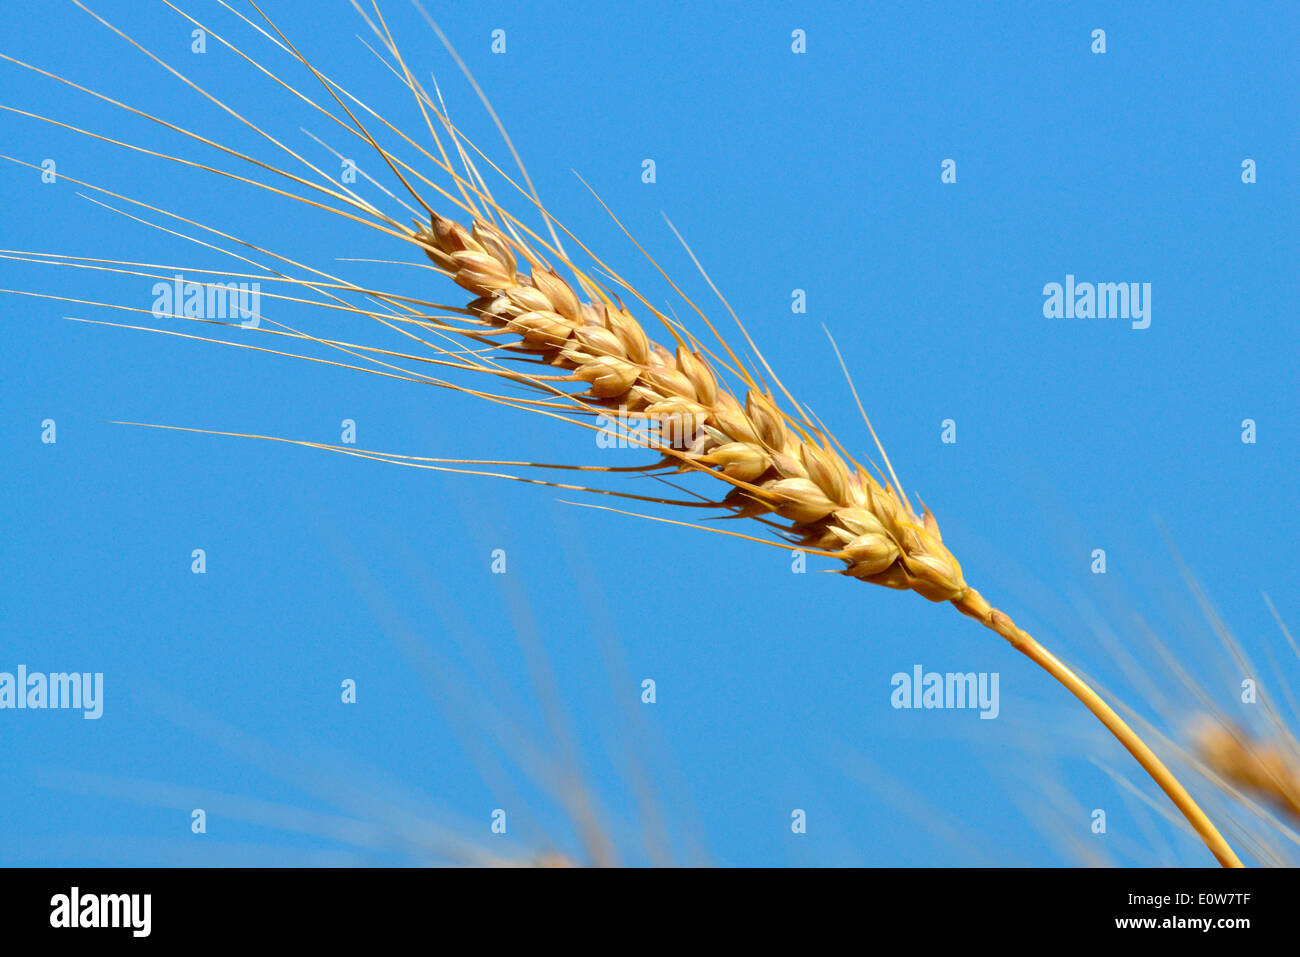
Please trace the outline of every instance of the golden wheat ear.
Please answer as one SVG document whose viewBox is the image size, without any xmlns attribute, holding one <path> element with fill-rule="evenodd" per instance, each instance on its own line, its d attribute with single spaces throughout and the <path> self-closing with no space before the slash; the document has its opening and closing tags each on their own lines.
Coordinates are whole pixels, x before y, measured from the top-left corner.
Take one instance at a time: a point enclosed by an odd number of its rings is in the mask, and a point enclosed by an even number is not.
<svg viewBox="0 0 1300 957">
<path fill-rule="evenodd" d="M 631 314 L 611 300 L 585 302 L 552 270 L 521 273 L 517 253 L 528 254 L 481 220 L 470 229 L 437 215 L 422 236 L 430 259 L 475 297 L 470 309 L 519 337 L 518 345 L 541 354 L 549 366 L 573 370 L 574 378 L 591 386 L 576 398 L 584 405 L 631 410 L 661 424 L 661 436 L 674 421 L 686 417 L 699 426 L 687 439 L 664 446 L 686 467 L 726 482 L 734 488 L 721 503 L 750 515 L 774 515 L 786 520 L 788 540 L 835 555 L 852 577 L 893 588 L 912 590 L 932 601 L 946 601 L 1003 637 L 1075 695 L 1117 738 L 1181 810 L 1221 863 L 1240 867 L 1240 862 L 1205 814 L 1158 757 L 1090 686 L 966 583 L 959 564 L 944 545 L 933 513 L 916 516 L 896 484 L 882 484 L 861 467 L 853 468 L 811 421 L 798 421 L 778 407 L 775 397 L 742 371 L 743 400 L 723 387 L 705 355 L 679 347 L 674 353 L 653 342 Z"/>
<path fill-rule="evenodd" d="M 314 175 L 298 175 L 165 123 L 173 131 L 215 147 L 227 157 L 284 180 L 283 188 L 204 165 L 212 173 L 360 224 L 411 245 L 464 292 L 461 302 L 430 314 L 418 300 L 317 276 L 300 287 L 342 306 L 346 295 L 362 297 L 377 307 L 358 311 L 429 352 L 425 357 L 320 339 L 279 324 L 277 329 L 355 357 L 351 367 L 453 389 L 505 406 L 607 433 L 630 416 L 646 424 L 632 441 L 657 455 L 655 463 L 714 484 L 692 506 L 704 503 L 777 532 L 779 547 L 794 547 L 835 559 L 846 576 L 953 604 L 1035 662 L 1091 710 L 1165 792 L 1221 863 L 1239 867 L 1238 858 L 1189 794 L 1146 744 L 1090 686 L 969 585 L 929 509 L 915 512 L 877 438 L 887 471 L 865 468 L 789 394 L 733 311 L 750 359 L 743 358 L 690 299 L 682 295 L 711 337 L 709 346 L 667 315 L 589 250 L 543 206 L 533 190 L 517 185 L 452 123 L 439 97 L 431 96 L 408 68 L 374 0 L 370 25 L 381 47 L 380 55 L 425 118 L 432 148 L 420 146 L 315 68 L 255 3 L 267 36 L 322 88 L 329 109 L 282 84 L 370 148 L 419 210 L 411 227 L 351 192 L 338 189 L 316 168 L 102 19 L 97 18 Z M 542 216 L 551 238 L 545 240 L 497 202 L 479 171 L 480 164 L 502 177 L 519 201 Z M 475 389 L 402 366 L 430 361 L 527 391 L 528 399 Z M 451 462 L 296 443 L 405 465 L 452 470 Z M 651 315 L 666 339 L 657 343 L 624 300 Z M 451 179 L 451 189 L 436 185 L 417 162 Z M 605 489 L 595 491 L 658 502 L 669 500 Z M 561 246 L 560 234 L 584 257 L 581 264 Z M 391 149 L 378 141 L 385 131 L 402 141 Z M 399 147 L 417 151 L 413 163 L 397 156 Z M 490 473 L 549 486 L 553 482 Z M 163 160 L 196 164 L 154 152 Z M 279 264 L 307 268 L 279 256 Z"/>
</svg>

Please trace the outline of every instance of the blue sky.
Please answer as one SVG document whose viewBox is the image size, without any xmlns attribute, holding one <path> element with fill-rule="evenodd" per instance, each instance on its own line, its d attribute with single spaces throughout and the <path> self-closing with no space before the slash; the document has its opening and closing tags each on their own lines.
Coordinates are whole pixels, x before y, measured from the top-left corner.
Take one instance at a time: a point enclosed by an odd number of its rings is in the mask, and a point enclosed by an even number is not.
<svg viewBox="0 0 1300 957">
<path fill-rule="evenodd" d="M 313 863 L 418 860 L 409 842 L 342 831 L 332 813 L 390 821 L 400 805 L 403 834 L 449 832 L 492 854 L 547 844 L 578 856 L 582 845 L 532 769 L 496 775 L 498 758 L 528 764 L 511 731 L 485 738 L 503 714 L 547 743 L 541 766 L 562 765 L 542 674 L 553 674 L 567 729 L 626 861 L 644 862 L 656 818 L 637 799 L 652 790 L 676 857 L 728 864 L 939 864 L 1206 863 L 1208 856 L 1108 772 L 1137 781 L 1137 769 L 1046 676 L 948 607 L 810 570 L 798 576 L 778 550 L 562 504 L 554 490 L 383 465 L 280 444 L 111 426 L 122 419 L 337 443 L 343 419 L 356 422 L 358 447 L 429 456 L 607 463 L 588 435 L 438 390 L 194 341 L 63 321 L 67 315 L 166 326 L 147 315 L 5 295 L 0 606 L 0 670 L 103 672 L 106 713 L 96 722 L 62 711 L 0 711 L 7 782 L 0 822 L 0 863 Z M 821 326 L 832 331 L 903 482 L 933 509 L 970 582 L 1052 648 L 1137 704 L 1141 699 L 1093 627 L 1094 615 L 1141 657 L 1140 614 L 1230 709 L 1241 677 L 1209 635 L 1160 533 L 1156 517 L 1276 689 L 1294 672 L 1260 592 L 1296 627 L 1296 352 L 1297 14 L 1285 4 L 1233 10 L 1216 4 L 668 4 L 428 3 L 501 115 L 545 202 L 570 229 L 654 302 L 684 307 L 574 174 L 579 173 L 677 283 L 716 320 L 726 316 L 660 216 L 671 218 L 790 387 L 855 450 L 870 443 Z M 3 152 L 25 163 L 57 162 L 58 182 L 10 162 L 0 168 L 3 248 L 222 270 L 230 260 L 88 202 L 75 178 L 164 208 L 360 283 L 453 302 L 458 290 L 432 272 L 338 258 L 410 259 L 409 248 L 351 222 L 9 112 L 0 116 Z M 1 51 L 262 158 L 275 149 L 67 2 L 13 9 Z M 162 5 L 96 0 L 92 8 L 247 117 L 332 172 L 339 163 L 298 128 L 343 149 L 346 135 L 209 38 L 207 53 L 191 53 L 190 25 Z M 276 0 L 263 7 L 322 70 L 418 139 L 420 114 L 357 37 L 368 31 L 347 3 Z M 51 80 L 4 62 L 0 103 L 180 157 L 211 162 L 213 152 Z M 510 156 L 443 48 L 407 4 L 382 7 L 410 65 L 438 78 L 455 121 L 505 169 Z M 924 669 L 1000 674 L 1000 716 L 891 708 L 891 675 Z M 149 309 L 151 280 L 0 260 L 4 287 Z M 1044 317 L 1044 287 L 1076 281 L 1150 283 L 1151 323 Z M 314 97 L 310 76 L 216 3 L 183 8 Z M 278 304 L 274 318 L 296 327 L 384 342 L 379 330 L 308 307 Z M 1166 728 L 1187 717 L 1177 704 L 1139 709 Z M 194 807 L 209 811 L 207 835 L 190 833 Z M 493 809 L 507 810 L 507 837 L 489 831 Z M 1088 830 L 1094 808 L 1107 809 L 1107 835 Z M 790 832 L 794 808 L 807 811 L 807 834 Z M 492 550 L 505 549 L 507 574 L 491 574 Z M 642 679 L 656 681 L 657 703 L 641 704 Z M 1107 552 L 1106 575 L 1090 571 L 1095 548 Z M 794 289 L 806 291 L 807 314 L 791 313 Z M 206 574 L 191 573 L 193 549 L 206 551 Z M 1091 53 L 1092 30 L 1105 29 L 1106 53 Z M 340 702 L 340 682 L 351 678 L 358 702 Z"/>
</svg>

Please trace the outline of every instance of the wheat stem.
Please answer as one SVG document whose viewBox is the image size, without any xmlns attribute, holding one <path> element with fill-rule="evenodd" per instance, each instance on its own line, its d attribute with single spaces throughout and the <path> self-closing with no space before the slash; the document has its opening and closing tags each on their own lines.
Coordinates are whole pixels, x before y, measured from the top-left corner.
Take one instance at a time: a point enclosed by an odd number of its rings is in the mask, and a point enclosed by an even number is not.
<svg viewBox="0 0 1300 957">
<path fill-rule="evenodd" d="M 977 620 L 1007 640 L 1013 647 L 1046 671 L 1085 705 L 1129 752 L 1175 805 L 1223 867 L 1243 867 L 1241 861 L 1185 788 L 1138 735 L 1088 684 L 1030 635 L 1014 623 L 1010 617 L 995 608 L 976 590 L 970 589 L 968 594 L 952 602 L 962 613 Z"/>
</svg>

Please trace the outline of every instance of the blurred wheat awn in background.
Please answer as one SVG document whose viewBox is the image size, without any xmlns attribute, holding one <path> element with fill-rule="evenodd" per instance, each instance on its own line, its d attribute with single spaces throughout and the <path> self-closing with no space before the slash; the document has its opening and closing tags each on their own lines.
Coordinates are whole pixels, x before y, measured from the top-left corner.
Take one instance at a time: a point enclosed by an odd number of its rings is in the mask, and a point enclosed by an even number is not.
<svg viewBox="0 0 1300 957">
<path fill-rule="evenodd" d="M 203 710 L 163 688 L 150 688 L 151 707 L 165 720 L 234 759 L 240 766 L 266 773 L 269 783 L 289 785 L 293 796 L 261 797 L 245 788 L 237 794 L 191 783 L 49 767 L 37 768 L 38 781 L 47 788 L 159 808 L 188 817 L 191 808 L 202 807 L 208 819 L 246 823 L 267 832 L 261 843 L 146 839 L 124 833 L 105 838 L 105 852 L 92 845 L 86 849 L 115 863 L 124 849 L 172 864 L 351 866 L 591 867 L 700 865 L 710 860 L 670 763 L 632 706 L 602 708 L 607 725 L 620 731 L 613 790 L 594 785 L 592 743 L 579 740 L 568 710 L 581 693 L 568 684 L 563 690 L 542 643 L 526 637 L 543 624 L 528 597 L 512 581 L 499 581 L 505 597 L 497 614 L 511 619 L 521 655 L 528 662 L 533 702 L 521 702 L 505 680 L 492 649 L 456 610 L 434 600 L 440 642 L 434 644 L 398 605 L 394 592 L 340 540 L 335 555 L 372 619 L 419 678 L 427 697 L 409 716 L 427 734 L 448 734 L 455 739 L 510 826 L 500 833 L 448 807 L 405 780 L 391 778 L 367 756 L 356 757 L 313 744 L 280 745 Z M 590 640 L 614 691 L 629 681 L 612 639 L 593 628 Z M 305 850 L 284 841 L 303 834 L 320 840 L 326 849 Z M 430 571 L 416 562 L 409 570 L 429 599 Z"/>
<path fill-rule="evenodd" d="M 262 315 L 265 325 L 251 327 L 183 314 L 169 315 L 240 333 L 324 347 L 334 358 L 126 323 L 100 323 L 230 345 L 447 389 L 602 435 L 616 434 L 609 422 L 636 417 L 649 424 L 620 433 L 654 454 L 650 462 L 628 467 L 514 461 L 507 446 L 494 461 L 413 456 L 242 432 L 220 432 L 154 423 L 128 424 L 284 442 L 414 468 L 492 477 L 740 518 L 763 527 L 748 535 L 652 514 L 638 517 L 749 540 L 840 562 L 845 576 L 949 604 L 1005 639 L 1078 698 L 1140 763 L 1223 866 L 1241 866 L 1236 855 L 1186 789 L 1129 724 L 1093 688 L 969 585 L 928 507 L 911 501 L 864 412 L 880 461 L 857 459 L 791 394 L 719 292 L 742 343 L 733 348 L 700 308 L 668 280 L 701 325 L 700 335 L 642 295 L 563 227 L 537 196 L 520 162 L 518 183 L 475 146 L 451 120 L 437 88 L 427 89 L 403 57 L 377 2 L 354 5 L 379 45 L 375 51 L 416 104 L 427 129 L 402 131 L 317 69 L 255 2 L 249 17 L 221 4 L 302 69 L 312 97 L 170 2 L 164 3 L 276 83 L 303 107 L 372 151 L 392 178 L 388 187 L 363 174 L 389 201 L 384 209 L 332 178 L 79 2 L 72 2 L 273 146 L 289 165 L 305 165 L 302 176 L 11 57 L 4 58 L 223 154 L 241 172 L 147 149 L 26 110 L 5 109 L 159 159 L 202 170 L 240 186 L 323 210 L 401 242 L 469 295 L 452 305 L 354 284 L 157 206 L 65 176 L 112 202 L 127 203 L 125 215 L 232 257 L 248 271 L 223 276 L 254 280 L 283 291 L 262 294 L 269 302 L 304 303 L 372 320 L 406 343 L 402 349 L 320 337 Z M 1246 789 L 1294 796 L 1295 767 L 1284 755 L 1252 749 L 1247 762 L 1221 736 L 1200 740 L 1208 762 Z M 11 250 L 5 256 L 36 263 L 168 281 L 171 270 L 147 263 Z M 530 475 L 527 470 L 638 474 L 660 483 L 641 494 Z M 535 231 L 498 201 L 480 169 L 499 176 L 519 207 L 545 224 Z M 38 293 L 24 294 L 146 314 L 145 308 Z M 650 315 L 664 342 L 655 342 L 632 309 Z M 722 484 L 703 491 L 676 483 L 697 476 Z M 685 497 L 666 498 L 665 484 Z"/>
</svg>

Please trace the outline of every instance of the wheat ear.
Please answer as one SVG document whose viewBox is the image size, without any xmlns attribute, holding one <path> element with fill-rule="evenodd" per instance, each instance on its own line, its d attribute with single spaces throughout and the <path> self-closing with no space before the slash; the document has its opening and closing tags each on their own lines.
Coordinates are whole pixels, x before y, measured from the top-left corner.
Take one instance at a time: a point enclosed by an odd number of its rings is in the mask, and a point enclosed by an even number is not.
<svg viewBox="0 0 1300 957">
<path fill-rule="evenodd" d="M 654 444 L 667 452 L 665 463 L 715 476 L 733 487 L 719 503 L 747 516 L 777 515 L 788 521 L 789 540 L 843 560 L 845 574 L 867 582 L 915 592 L 934 602 L 947 601 L 1007 640 L 1075 695 L 1117 738 L 1175 804 L 1223 866 L 1241 866 L 1240 861 L 1184 787 L 1119 715 L 1084 681 L 965 582 L 960 565 L 942 541 L 937 521 L 928 508 L 916 515 L 884 458 L 893 482 L 880 482 L 861 466 L 845 460 L 825 434 L 805 418 L 801 423 L 780 410 L 772 393 L 751 387 L 740 400 L 721 388 L 707 357 L 680 338 L 673 353 L 651 340 L 627 309 L 584 282 L 599 298 L 585 303 L 561 276 L 534 259 L 530 273 L 521 273 L 518 253 L 532 260 L 528 248 L 479 217 L 469 229 L 436 213 L 415 235 L 431 260 L 476 298 L 468 305 L 471 314 L 494 329 L 518 338 L 513 344 L 589 387 L 581 402 L 635 413 L 653 423 Z M 682 421 L 698 425 L 698 430 L 680 428 Z"/>
</svg>

